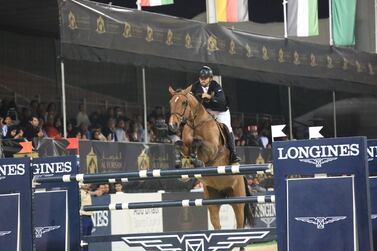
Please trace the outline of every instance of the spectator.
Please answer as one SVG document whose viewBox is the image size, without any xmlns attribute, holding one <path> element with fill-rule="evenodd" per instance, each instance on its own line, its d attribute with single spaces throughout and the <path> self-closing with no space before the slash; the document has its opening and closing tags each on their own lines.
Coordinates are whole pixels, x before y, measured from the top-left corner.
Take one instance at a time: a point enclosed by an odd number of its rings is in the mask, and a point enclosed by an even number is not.
<svg viewBox="0 0 377 251">
<path fill-rule="evenodd" d="M 241 145 L 250 146 L 258 146 L 263 147 L 258 140 L 258 135 L 257 126 L 255 125 L 251 125 L 253 126 L 248 126 L 246 132 L 243 136 L 241 140 L 244 143 Z"/>
<path fill-rule="evenodd" d="M 115 184 L 114 189 L 115 187 L 115 193 L 124 193 L 123 186 L 124 185 L 120 182 L 116 183 Z"/>
<path fill-rule="evenodd" d="M 92 140 L 105 141 L 107 141 L 106 137 L 101 133 L 101 129 L 98 128 L 93 130 Z"/>
<path fill-rule="evenodd" d="M 250 191 L 251 194 L 255 194 L 262 193 L 266 192 L 266 188 L 262 187 L 260 184 L 258 177 L 249 176 L 247 180 L 248 182 L 248 187 Z"/>
<path fill-rule="evenodd" d="M 24 140 L 23 139 L 23 134 L 24 134 L 22 129 L 17 128 L 17 126 L 12 126 L 8 128 L 8 131 L 6 136 L 5 137 L 5 138 L 10 139 Z"/>
<path fill-rule="evenodd" d="M 11 117 L 10 116 L 6 116 L 3 122 L 2 131 L 2 136 L 5 137 L 6 137 L 8 131 L 8 127 L 9 128 L 13 125 L 13 121 Z"/>
<path fill-rule="evenodd" d="M 32 116 L 29 120 L 29 122 L 27 126 L 24 131 L 24 135 L 27 140 L 30 141 L 35 137 L 41 138 L 44 137 L 43 131 L 39 125 L 39 121 L 37 117 L 36 116 Z"/>
<path fill-rule="evenodd" d="M 85 106 L 82 104 L 80 104 L 79 107 L 79 111 L 77 115 L 76 116 L 76 126 L 78 126 L 82 124 L 87 124 L 85 125 L 89 126 L 91 125 L 89 117 L 87 113 L 86 112 Z"/>
<path fill-rule="evenodd" d="M 87 212 L 82 210 L 84 205 L 85 206 L 92 205 L 92 201 L 90 191 L 90 184 L 81 184 L 80 187 L 80 198 L 81 204 L 80 215 L 82 235 L 85 236 L 91 235 L 93 227 L 93 223 L 91 218 L 92 212 Z M 89 251 L 88 246 L 85 246 L 81 249 L 84 251 Z"/>
<path fill-rule="evenodd" d="M 48 137 L 51 138 L 56 139 L 60 139 L 62 138 L 61 134 L 56 126 L 56 124 L 53 116 L 51 115 L 49 115 L 48 118 L 48 120 L 46 124 L 46 132 Z"/>
<path fill-rule="evenodd" d="M 270 144 L 269 143 L 268 133 L 266 129 L 263 129 L 261 132 L 258 140 L 263 147 L 264 148 L 268 148 L 266 147 Z"/>
<path fill-rule="evenodd" d="M 128 142 L 130 141 L 128 136 L 127 133 L 128 129 L 126 127 L 126 123 L 123 119 L 119 119 L 117 126 L 115 130 L 116 137 L 119 142 Z"/>
<path fill-rule="evenodd" d="M 114 118 L 109 118 L 105 127 L 103 131 L 103 135 L 106 137 L 107 141 L 109 141 L 113 142 L 118 141 L 116 134 L 116 123 Z"/>
</svg>

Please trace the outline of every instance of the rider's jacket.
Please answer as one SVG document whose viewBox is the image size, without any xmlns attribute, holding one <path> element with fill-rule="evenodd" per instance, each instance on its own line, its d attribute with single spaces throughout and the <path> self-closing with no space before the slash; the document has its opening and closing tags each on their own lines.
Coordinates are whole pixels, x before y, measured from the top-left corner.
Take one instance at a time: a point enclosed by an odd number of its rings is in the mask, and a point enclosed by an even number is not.
<svg viewBox="0 0 377 251">
<path fill-rule="evenodd" d="M 201 94 L 207 89 L 207 93 L 212 96 L 210 100 L 206 99 L 203 100 L 203 104 L 206 109 L 210 109 L 214 111 L 224 112 L 225 111 L 229 108 L 227 99 L 224 93 L 222 88 L 215 80 L 211 80 L 211 81 L 207 87 L 207 88 L 203 88 L 198 81 L 192 85 L 192 90 L 191 90 L 195 97 L 200 101 L 201 101 Z"/>
</svg>

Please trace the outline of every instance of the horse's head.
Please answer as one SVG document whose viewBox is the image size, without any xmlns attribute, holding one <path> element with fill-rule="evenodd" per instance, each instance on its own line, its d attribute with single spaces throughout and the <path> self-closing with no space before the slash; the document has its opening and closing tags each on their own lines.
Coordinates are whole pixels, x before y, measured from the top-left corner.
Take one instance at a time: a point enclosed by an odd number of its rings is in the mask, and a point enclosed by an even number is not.
<svg viewBox="0 0 377 251">
<path fill-rule="evenodd" d="M 192 86 L 190 85 L 189 87 L 183 90 L 179 90 L 175 91 L 172 87 L 169 87 L 169 92 L 171 93 L 172 97 L 170 100 L 170 112 L 169 125 L 168 123 L 169 129 L 173 132 L 177 132 L 181 124 L 186 123 L 188 119 L 190 114 L 189 95 L 191 91 Z"/>
</svg>

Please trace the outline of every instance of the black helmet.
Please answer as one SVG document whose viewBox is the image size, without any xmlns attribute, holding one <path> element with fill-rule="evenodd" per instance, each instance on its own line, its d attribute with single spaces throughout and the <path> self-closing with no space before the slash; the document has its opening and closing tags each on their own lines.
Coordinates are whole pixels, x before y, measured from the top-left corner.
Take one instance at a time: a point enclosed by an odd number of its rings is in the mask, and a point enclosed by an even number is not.
<svg viewBox="0 0 377 251">
<path fill-rule="evenodd" d="M 199 78 L 202 79 L 212 78 L 213 76 L 213 72 L 211 68 L 207 66 L 204 66 L 200 69 L 199 74 Z"/>
</svg>

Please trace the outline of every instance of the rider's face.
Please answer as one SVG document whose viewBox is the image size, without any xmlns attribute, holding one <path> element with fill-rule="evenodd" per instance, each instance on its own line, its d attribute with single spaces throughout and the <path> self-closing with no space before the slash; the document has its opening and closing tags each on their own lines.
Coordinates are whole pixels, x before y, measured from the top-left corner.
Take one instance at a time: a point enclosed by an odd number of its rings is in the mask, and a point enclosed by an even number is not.
<svg viewBox="0 0 377 251">
<path fill-rule="evenodd" d="M 206 78 L 206 79 L 199 78 L 199 79 L 201 86 L 205 87 L 209 84 L 210 80 L 210 78 Z"/>
</svg>

